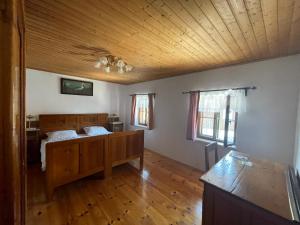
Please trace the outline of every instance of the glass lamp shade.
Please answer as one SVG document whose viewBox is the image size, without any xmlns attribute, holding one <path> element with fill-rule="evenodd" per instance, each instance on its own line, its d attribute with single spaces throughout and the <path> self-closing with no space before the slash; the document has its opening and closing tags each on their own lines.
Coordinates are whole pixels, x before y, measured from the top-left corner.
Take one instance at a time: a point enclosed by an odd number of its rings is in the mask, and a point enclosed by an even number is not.
<svg viewBox="0 0 300 225">
<path fill-rule="evenodd" d="M 125 63 L 120 57 L 118 57 L 111 55 L 106 55 L 108 56 L 103 56 L 98 59 L 100 60 L 96 62 L 94 66 L 94 67 L 98 69 L 103 67 L 103 70 L 107 73 L 111 72 L 112 68 L 114 71 L 117 70 L 117 72 L 121 74 L 125 72 L 129 72 L 133 70 L 133 66 Z"/>
<path fill-rule="evenodd" d="M 108 58 L 104 56 L 105 57 L 101 57 L 99 60 L 99 62 L 103 65 L 107 65 L 108 63 Z"/>
<path fill-rule="evenodd" d="M 125 65 L 124 61 L 120 59 L 116 62 L 118 63 L 115 65 L 119 68 L 123 68 Z"/>
<path fill-rule="evenodd" d="M 106 66 L 104 69 L 105 72 L 109 73 L 111 70 L 110 66 Z"/>
<path fill-rule="evenodd" d="M 128 72 L 132 71 L 133 67 L 132 65 L 127 64 L 125 67 L 126 72 Z"/>
<path fill-rule="evenodd" d="M 101 66 L 101 62 L 97 62 L 94 67 L 99 69 Z"/>
<path fill-rule="evenodd" d="M 124 72 L 124 71 L 123 67 L 119 67 L 118 69 L 118 73 L 123 74 Z"/>
</svg>

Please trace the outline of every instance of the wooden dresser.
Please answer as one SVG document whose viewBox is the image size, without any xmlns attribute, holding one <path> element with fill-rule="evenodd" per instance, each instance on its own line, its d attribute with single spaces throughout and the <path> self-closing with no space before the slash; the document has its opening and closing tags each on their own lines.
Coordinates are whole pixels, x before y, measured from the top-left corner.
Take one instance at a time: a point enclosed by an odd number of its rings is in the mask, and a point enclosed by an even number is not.
<svg viewBox="0 0 300 225">
<path fill-rule="evenodd" d="M 199 179 L 204 182 L 203 213 L 203 225 L 278 225 L 297 224 L 298 217 L 293 209 L 291 194 L 288 187 L 287 168 L 283 165 L 267 161 L 250 158 L 246 155 L 235 151 L 231 151 L 204 175 Z"/>
</svg>

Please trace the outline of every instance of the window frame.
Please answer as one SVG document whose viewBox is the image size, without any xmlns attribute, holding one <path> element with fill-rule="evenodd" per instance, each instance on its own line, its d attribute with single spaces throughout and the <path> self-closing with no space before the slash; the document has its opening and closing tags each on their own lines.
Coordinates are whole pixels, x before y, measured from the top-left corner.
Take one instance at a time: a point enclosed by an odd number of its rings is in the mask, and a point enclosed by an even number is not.
<svg viewBox="0 0 300 225">
<path fill-rule="evenodd" d="M 149 118 L 149 100 L 147 97 L 147 104 L 148 102 L 146 109 L 148 110 L 145 110 L 148 115 L 145 115 L 146 119 L 146 124 L 139 123 L 139 110 L 138 105 L 136 105 L 135 114 L 134 125 L 135 127 L 148 128 Z M 138 99 L 137 98 L 145 95 L 138 95 L 137 93 L 136 98 L 137 103 L 138 101 Z"/>
<path fill-rule="evenodd" d="M 200 126 L 202 116 L 203 112 L 198 111 L 198 116 L 199 120 L 197 124 L 197 138 L 211 141 L 216 141 L 223 144 L 226 147 L 237 144 L 236 143 L 236 136 L 238 117 L 238 113 L 236 112 L 234 112 L 235 116 L 234 125 L 234 135 L 233 142 L 232 144 L 228 144 L 228 134 L 230 122 L 230 100 L 231 98 L 229 94 L 226 98 L 225 120 L 225 124 L 224 131 L 225 131 L 224 136 L 224 140 L 217 139 L 217 133 L 219 128 L 220 116 L 220 112 L 214 112 L 214 120 L 213 131 L 213 135 L 212 137 L 210 136 L 200 134 L 200 129 L 199 124 Z"/>
<path fill-rule="evenodd" d="M 144 109 L 146 109 L 145 112 L 143 112 L 145 115 L 145 122 L 147 123 L 143 124 L 145 123 L 140 123 L 140 112 L 138 108 L 137 113 L 138 114 L 137 117 L 137 125 L 135 126 L 148 127 L 147 121 L 149 124 L 149 115 L 146 115 L 150 113 L 149 112 L 148 107 L 146 108 Z"/>
<path fill-rule="evenodd" d="M 209 140 L 216 140 L 216 133 L 217 129 L 216 128 L 219 115 L 218 114 L 220 113 L 215 112 L 214 115 L 213 122 L 214 120 L 213 131 L 213 136 L 204 135 L 203 136 L 200 132 L 199 126 L 201 121 L 200 118 L 203 118 L 202 114 L 204 113 L 199 111 L 198 112 L 198 116 L 199 120 L 197 126 L 197 138 Z"/>
</svg>

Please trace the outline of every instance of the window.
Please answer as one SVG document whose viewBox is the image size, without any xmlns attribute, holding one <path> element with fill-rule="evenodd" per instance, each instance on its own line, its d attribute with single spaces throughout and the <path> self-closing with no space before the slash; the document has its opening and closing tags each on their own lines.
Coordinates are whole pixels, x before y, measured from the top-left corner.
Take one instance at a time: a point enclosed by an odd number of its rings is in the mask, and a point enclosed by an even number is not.
<svg viewBox="0 0 300 225">
<path fill-rule="evenodd" d="M 149 108 L 148 110 L 149 104 L 149 99 L 147 95 L 137 95 L 136 97 L 136 101 L 135 124 L 137 126 L 141 126 L 146 127 L 148 126 L 149 118 Z"/>
<path fill-rule="evenodd" d="M 132 99 L 131 104 L 131 108 L 130 125 L 133 126 L 140 126 L 146 128 L 150 130 L 154 129 L 154 107 L 155 93 L 150 93 L 146 94 L 132 94 L 131 97 Z"/>
<path fill-rule="evenodd" d="M 224 111 L 220 113 L 204 112 L 197 112 L 199 113 L 198 134 L 198 138 L 206 139 L 211 140 L 215 140 L 219 142 L 223 142 L 224 144 L 226 129 L 225 130 L 226 116 L 226 112 Z M 236 133 L 237 121 L 238 113 L 236 112 L 230 111 L 229 116 L 227 138 L 227 144 L 235 144 L 236 137 Z"/>
<path fill-rule="evenodd" d="M 230 94 L 226 92 L 215 92 L 213 93 L 206 93 L 200 94 L 198 114 L 197 134 L 197 138 L 212 140 L 224 143 L 224 147 L 225 146 L 231 145 L 236 143 L 236 132 L 238 117 L 238 112 L 245 110 L 244 99 L 244 93 L 240 92 L 234 92 Z"/>
</svg>

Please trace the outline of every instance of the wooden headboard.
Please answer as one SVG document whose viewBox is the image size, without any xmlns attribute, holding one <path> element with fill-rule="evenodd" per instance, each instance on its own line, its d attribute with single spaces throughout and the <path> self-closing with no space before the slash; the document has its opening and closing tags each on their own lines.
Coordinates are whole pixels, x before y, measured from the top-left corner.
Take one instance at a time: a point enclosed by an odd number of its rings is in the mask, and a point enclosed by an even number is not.
<svg viewBox="0 0 300 225">
<path fill-rule="evenodd" d="M 41 136 L 43 137 L 45 136 L 47 132 L 62 130 L 75 130 L 79 133 L 83 133 L 82 127 L 83 128 L 89 126 L 102 126 L 108 128 L 108 114 L 106 113 L 100 113 L 98 114 L 45 114 L 39 115 L 40 131 Z"/>
</svg>

